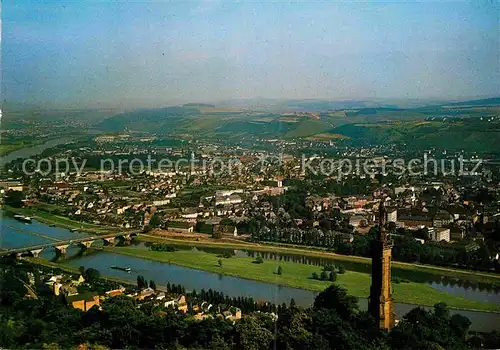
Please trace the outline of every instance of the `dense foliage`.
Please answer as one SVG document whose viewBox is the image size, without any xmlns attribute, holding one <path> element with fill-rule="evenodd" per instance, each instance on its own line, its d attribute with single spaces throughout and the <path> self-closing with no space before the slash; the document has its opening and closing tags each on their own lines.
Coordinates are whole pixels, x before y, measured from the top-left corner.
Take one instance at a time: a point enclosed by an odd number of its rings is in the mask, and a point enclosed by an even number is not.
<svg viewBox="0 0 500 350">
<path fill-rule="evenodd" d="M 155 251 L 160 251 L 173 252 L 177 250 L 174 246 L 162 243 L 151 243 L 153 244 L 148 244 L 150 250 Z"/>
<path fill-rule="evenodd" d="M 331 210 L 322 217 L 313 219 L 314 213 L 306 204 L 307 193 L 302 189 L 290 191 L 281 196 L 267 198 L 278 213 L 277 217 L 272 220 L 262 215 L 254 215 L 245 226 L 239 228 L 249 233 L 253 241 L 266 241 L 327 248 L 340 254 L 370 257 L 371 242 L 375 236 L 377 228 L 375 226 L 367 235 L 353 235 L 353 240 L 345 239 L 347 234 L 352 231 L 338 211 Z M 500 272 L 500 266 L 497 260 L 492 260 L 491 257 L 500 236 L 500 221 L 496 221 L 492 235 L 493 245 L 490 241 L 472 240 L 465 240 L 454 243 L 445 243 L 429 241 L 426 232 L 415 232 L 403 229 L 397 229 L 392 225 L 391 235 L 394 241 L 393 257 L 395 261 L 426 263 L 484 270 L 495 269 Z M 424 245 L 413 238 L 418 235 L 427 239 Z M 302 219 L 303 223 L 298 225 L 294 219 Z M 313 221 L 317 221 L 318 225 L 314 226 Z"/>
<path fill-rule="evenodd" d="M 359 310 L 357 299 L 348 295 L 344 289 L 333 285 L 318 295 L 312 307 L 306 309 L 295 306 L 293 299 L 289 307 L 284 306 L 261 308 L 251 299 L 239 298 L 240 306 L 245 315 L 242 319 L 235 322 L 216 317 L 198 321 L 188 314 L 184 314 L 171 309 L 145 304 L 139 308 L 135 300 L 124 296 L 113 297 L 102 303 L 102 311 L 95 307 L 86 312 L 68 307 L 62 297 L 57 297 L 42 288 L 38 290 L 38 299 L 26 299 L 26 286 L 20 281 L 27 280 L 26 269 L 15 269 L 2 267 L 1 282 L 3 287 L 0 294 L 0 346 L 6 348 L 69 348 L 84 344 L 96 348 L 148 348 L 167 349 L 190 348 L 217 349 L 377 349 L 434 348 L 463 349 L 480 346 L 495 347 L 500 346 L 498 333 L 472 335 L 468 330 L 471 322 L 466 318 L 458 315 L 450 316 L 445 304 L 437 304 L 433 310 L 414 309 L 389 333 L 380 332 L 373 320 L 367 313 Z M 213 304 L 235 302 L 214 291 L 203 291 L 199 294 L 190 295 L 190 301 L 207 300 Z"/>
<path fill-rule="evenodd" d="M 5 193 L 4 202 L 5 204 L 16 208 L 19 208 L 23 206 L 23 200 L 25 197 L 24 193 L 20 191 L 9 190 Z"/>
</svg>

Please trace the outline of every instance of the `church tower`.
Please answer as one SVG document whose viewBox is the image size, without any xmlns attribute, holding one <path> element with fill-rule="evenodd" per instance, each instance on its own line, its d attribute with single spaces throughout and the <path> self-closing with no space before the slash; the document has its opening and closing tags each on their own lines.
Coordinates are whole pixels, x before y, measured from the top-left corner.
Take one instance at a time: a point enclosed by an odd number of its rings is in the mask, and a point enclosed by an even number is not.
<svg viewBox="0 0 500 350">
<path fill-rule="evenodd" d="M 377 239 L 373 242 L 371 255 L 372 259 L 372 278 L 369 301 L 369 311 L 379 324 L 380 328 L 387 330 L 394 326 L 395 320 L 395 315 L 393 309 L 391 278 L 392 242 L 388 239 L 386 229 L 387 217 L 387 213 L 383 199 L 379 206 L 379 229 Z"/>
</svg>

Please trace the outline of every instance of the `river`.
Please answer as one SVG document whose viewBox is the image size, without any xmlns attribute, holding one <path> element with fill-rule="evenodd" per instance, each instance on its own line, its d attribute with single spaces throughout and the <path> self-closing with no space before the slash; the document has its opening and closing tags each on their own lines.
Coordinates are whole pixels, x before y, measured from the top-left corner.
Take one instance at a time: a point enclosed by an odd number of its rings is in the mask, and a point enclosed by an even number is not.
<svg viewBox="0 0 500 350">
<path fill-rule="evenodd" d="M 142 275 L 149 280 L 153 279 L 158 285 L 175 284 L 180 284 L 189 290 L 213 289 L 233 297 L 242 296 L 251 297 L 256 300 L 265 300 L 277 303 L 289 303 L 292 297 L 298 305 L 306 307 L 311 305 L 317 293 L 311 291 L 265 283 L 196 270 L 154 261 L 101 251 L 91 250 L 89 254 L 80 255 L 80 248 L 71 246 L 68 250 L 68 259 L 60 263 L 75 267 L 95 268 L 104 275 L 125 278 L 134 283 L 138 275 Z M 28 246 L 50 242 L 56 239 L 70 239 L 85 236 L 85 233 L 73 232 L 66 229 L 48 226 L 35 220 L 30 224 L 25 224 L 5 215 L 0 210 L 0 249 Z M 472 323 L 471 329 L 485 331 L 500 329 L 500 314 L 460 310 L 451 313 L 459 313 L 469 318 Z M 498 302 L 498 294 L 491 291 L 486 292 L 492 294 L 491 300 L 480 291 L 462 287 L 455 287 L 455 289 L 467 291 L 469 298 L 493 302 Z M 395 310 L 397 317 L 401 317 L 416 305 L 396 303 Z M 52 259 L 55 254 L 53 249 L 47 249 L 40 254 L 42 258 Z M 133 267 L 130 273 L 109 268 L 113 265 Z M 361 309 L 367 309 L 367 299 L 359 299 Z M 136 249 L 145 249 L 145 245 L 139 244 Z M 437 289 L 446 286 L 437 283 Z M 236 254 L 250 254 L 247 252 L 241 251 Z M 100 241 L 93 243 L 98 246 Z"/>
<path fill-rule="evenodd" d="M 244 296 L 251 297 L 255 300 L 261 300 L 270 301 L 277 304 L 289 303 L 292 298 L 296 301 L 297 305 L 308 307 L 312 305 L 317 292 L 254 281 L 197 270 L 164 263 L 106 252 L 85 256 L 77 257 L 65 263 L 70 266 L 78 268 L 80 266 L 97 268 L 103 275 L 124 278 L 135 282 L 137 275 L 142 275 L 148 280 L 154 280 L 157 285 L 176 284 L 181 284 L 188 290 L 214 289 L 232 297 Z M 462 310 L 451 310 L 451 314 L 458 313 L 469 318 L 472 323 L 471 329 L 478 331 L 500 330 L 500 314 Z M 394 308 L 398 319 L 417 306 L 415 305 L 395 303 Z M 112 265 L 133 267 L 130 273 L 109 268 Z M 359 299 L 360 309 L 367 309 L 367 299 Z"/>
<path fill-rule="evenodd" d="M 500 304 L 500 286 L 496 286 L 486 283 L 473 282 L 451 277 L 445 277 L 420 271 L 412 271 L 395 267 L 393 265 L 391 273 L 394 281 L 398 279 L 403 280 L 420 283 L 425 283 L 435 289 L 452 294 L 459 295 L 472 300 L 483 301 Z M 235 256 L 256 258 L 254 257 L 259 256 L 265 259 L 272 260 L 287 261 L 318 266 L 324 266 L 328 264 L 341 264 L 345 266 L 347 270 L 367 273 L 371 273 L 371 264 L 364 262 L 341 261 L 329 258 L 314 257 L 288 253 L 287 254 L 267 251 L 236 249 L 231 249 L 215 247 L 200 247 L 194 248 L 188 245 L 176 245 L 176 249 L 193 249 L 215 254 L 221 254 L 227 252 Z M 141 243 L 136 246 L 142 249 L 148 249 L 148 247 Z"/>
<path fill-rule="evenodd" d="M 6 155 L 0 158 L 0 167 L 2 167 L 6 164 L 18 158 L 27 158 L 32 157 L 41 153 L 46 149 L 48 149 L 64 143 L 73 142 L 75 138 L 65 137 L 63 138 L 53 139 L 46 142 L 42 144 L 34 146 L 22 148 L 9 153 Z"/>
</svg>

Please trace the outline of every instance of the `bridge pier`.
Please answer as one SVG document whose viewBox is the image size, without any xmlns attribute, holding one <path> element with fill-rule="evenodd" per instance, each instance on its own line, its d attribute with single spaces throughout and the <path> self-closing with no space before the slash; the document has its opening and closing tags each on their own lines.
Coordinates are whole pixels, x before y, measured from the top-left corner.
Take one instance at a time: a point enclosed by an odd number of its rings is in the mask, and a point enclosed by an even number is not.
<svg viewBox="0 0 500 350">
<path fill-rule="evenodd" d="M 88 241 L 80 242 L 79 245 L 80 246 L 85 249 L 91 248 L 90 247 L 94 241 L 95 240 L 90 240 Z"/>
<path fill-rule="evenodd" d="M 115 237 L 112 237 L 108 238 L 103 238 L 104 245 L 108 246 L 109 245 L 113 245 L 115 241 Z"/>
<path fill-rule="evenodd" d="M 53 247 L 60 253 L 58 254 L 65 255 L 66 253 L 66 251 L 69 246 L 69 244 L 64 244 L 66 245 L 58 245 Z"/>
<path fill-rule="evenodd" d="M 123 241 L 128 242 L 132 240 L 132 237 L 130 233 L 128 234 L 122 234 L 115 237 L 117 239 L 119 239 Z"/>
<path fill-rule="evenodd" d="M 43 251 L 43 247 L 42 249 L 37 249 L 29 251 L 31 252 L 31 254 L 35 257 L 39 257 L 39 254 Z"/>
<path fill-rule="evenodd" d="M 132 232 L 114 233 L 99 237 L 95 236 L 86 238 L 82 238 L 70 240 L 58 240 L 58 241 L 45 244 L 35 245 L 30 247 L 26 247 L 9 249 L 0 249 L 0 256 L 20 257 L 27 254 L 30 254 L 37 258 L 42 251 L 42 250 L 48 248 L 53 247 L 55 250 L 58 256 L 66 254 L 68 248 L 71 244 L 78 245 L 85 249 L 90 247 L 92 243 L 99 239 L 103 239 L 104 245 L 111 245 L 120 240 L 130 242 L 134 236 L 138 235 L 140 231 L 130 231 Z"/>
</svg>

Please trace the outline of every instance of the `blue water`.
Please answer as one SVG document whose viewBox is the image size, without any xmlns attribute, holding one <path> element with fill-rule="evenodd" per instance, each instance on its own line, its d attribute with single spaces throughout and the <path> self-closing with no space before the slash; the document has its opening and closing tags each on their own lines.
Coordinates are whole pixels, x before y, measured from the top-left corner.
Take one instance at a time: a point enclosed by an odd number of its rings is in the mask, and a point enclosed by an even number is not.
<svg viewBox="0 0 500 350">
<path fill-rule="evenodd" d="M 101 252 L 95 255 L 79 257 L 65 263 L 74 267 L 84 266 L 98 269 L 102 274 L 129 279 L 135 281 L 138 274 L 149 280 L 153 279 L 157 285 L 179 284 L 190 290 L 212 289 L 231 296 L 240 296 L 251 297 L 257 300 L 266 300 L 275 303 L 289 303 L 293 297 L 298 305 L 311 305 L 317 293 L 310 291 L 254 281 L 191 269 L 150 260 L 143 259 L 106 252 Z M 131 267 L 132 271 L 129 273 L 111 268 L 112 265 Z"/>
<path fill-rule="evenodd" d="M 87 234 L 80 232 L 72 232 L 67 229 L 56 227 L 52 227 L 43 223 L 33 220 L 32 223 L 25 223 L 8 216 L 2 211 L 0 211 L 0 249 L 6 249 L 17 248 L 54 242 L 54 240 L 44 238 L 28 233 L 29 232 L 33 232 L 42 234 L 46 236 L 50 236 L 60 240 L 66 240 L 76 238 L 86 237 Z"/>
<path fill-rule="evenodd" d="M 297 304 L 306 307 L 312 304 L 317 293 L 310 291 L 254 281 L 191 269 L 154 261 L 105 252 L 94 252 L 88 255 L 78 256 L 80 248 L 71 245 L 66 256 L 72 258 L 61 263 L 76 267 L 82 266 L 95 268 L 100 271 L 102 275 L 126 278 L 135 283 L 137 275 L 142 275 L 148 280 L 154 280 L 157 285 L 176 284 L 181 284 L 188 290 L 214 289 L 232 297 L 242 296 L 251 297 L 255 300 L 266 300 L 277 304 L 289 303 L 292 297 Z M 0 248 L 4 249 L 21 247 L 53 242 L 53 240 L 36 236 L 27 232 L 36 232 L 59 239 L 70 239 L 87 236 L 85 233 L 71 231 L 63 228 L 51 227 L 35 220 L 30 224 L 25 224 L 5 215 L 0 210 Z M 500 328 L 500 314 L 468 311 L 455 311 L 469 318 L 472 322 L 472 329 L 486 331 Z M 498 301 L 499 295 L 491 292 L 475 290 L 459 287 L 447 287 L 439 283 L 433 283 L 432 287 L 454 294 L 462 295 L 466 298 L 493 302 Z M 394 304 L 396 315 L 400 318 L 416 305 Z M 42 252 L 41 257 L 49 259 L 54 257 L 54 249 L 47 249 Z M 113 265 L 132 267 L 131 273 L 109 268 Z M 361 309 L 366 309 L 367 301 L 361 298 L 359 302 Z M 142 244 L 136 249 L 145 249 Z M 96 241 L 94 245 L 99 245 L 101 241 Z"/>
<path fill-rule="evenodd" d="M 139 274 L 148 280 L 154 280 L 157 285 L 178 284 L 182 285 L 188 290 L 194 290 L 198 292 L 202 289 L 213 289 L 232 297 L 244 296 L 251 297 L 255 300 L 263 300 L 272 302 L 276 304 L 287 303 L 293 298 L 299 306 L 307 307 L 311 306 L 317 293 L 316 292 L 294 288 L 281 286 L 212 273 L 168 264 L 150 260 L 143 259 L 106 252 L 100 252 L 94 255 L 78 257 L 63 263 L 75 267 L 83 266 L 87 268 L 94 268 L 100 271 L 103 275 L 123 278 L 135 282 Z M 452 310 L 451 314 L 458 313 L 469 318 L 472 323 L 471 329 L 475 331 L 483 331 L 500 330 L 500 314 L 459 310 Z M 394 308 L 398 320 L 417 305 L 395 303 Z M 112 265 L 133 268 L 130 273 L 119 270 L 111 269 Z M 359 299 L 359 305 L 361 309 L 367 309 L 367 299 Z"/>
</svg>

